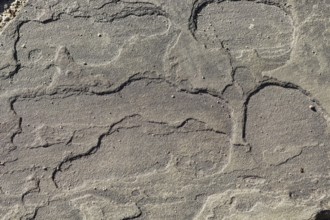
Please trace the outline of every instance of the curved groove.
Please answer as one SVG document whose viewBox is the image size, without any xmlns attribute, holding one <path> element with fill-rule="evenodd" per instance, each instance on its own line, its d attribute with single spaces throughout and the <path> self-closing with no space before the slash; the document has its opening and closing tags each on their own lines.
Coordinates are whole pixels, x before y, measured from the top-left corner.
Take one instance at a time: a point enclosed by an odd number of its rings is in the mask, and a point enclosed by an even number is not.
<svg viewBox="0 0 330 220">
<path fill-rule="evenodd" d="M 262 90 L 270 86 L 275 86 L 287 89 L 291 89 L 299 91 L 301 93 L 306 96 L 313 102 L 318 106 L 323 114 L 327 115 L 327 113 L 323 107 L 321 106 L 320 102 L 313 97 L 312 97 L 311 93 L 297 85 L 292 83 L 280 81 L 276 79 L 272 78 L 271 78 L 264 81 L 248 94 L 246 99 L 244 102 L 243 122 L 242 135 L 243 140 L 246 141 L 246 133 L 247 113 L 247 109 L 249 102 L 251 98 Z"/>
<path fill-rule="evenodd" d="M 57 172 L 63 171 L 61 169 L 64 164 L 69 163 L 82 158 L 87 157 L 91 155 L 96 153 L 99 149 L 101 145 L 102 141 L 103 138 L 111 134 L 112 133 L 112 129 L 117 125 L 129 118 L 139 116 L 138 114 L 134 114 L 125 117 L 118 121 L 112 124 L 108 130 L 108 131 L 100 135 L 99 137 L 96 145 L 92 147 L 87 151 L 83 153 L 71 156 L 66 158 L 62 161 L 60 163 L 54 170 L 51 176 L 51 178 L 56 188 L 58 188 L 58 186 L 55 180 Z"/>
<path fill-rule="evenodd" d="M 192 7 L 190 16 L 188 20 L 188 28 L 195 39 L 195 31 L 197 30 L 198 26 L 198 14 L 209 4 L 216 3 L 220 3 L 226 1 L 224 0 L 195 0 Z M 283 10 L 285 13 L 290 14 L 292 13 L 285 7 L 286 4 L 283 5 L 272 0 L 249 0 L 249 2 L 254 2 L 258 4 L 264 4 L 272 6 L 275 6 Z M 242 1 L 243 0 L 228 0 L 234 2 Z"/>
</svg>

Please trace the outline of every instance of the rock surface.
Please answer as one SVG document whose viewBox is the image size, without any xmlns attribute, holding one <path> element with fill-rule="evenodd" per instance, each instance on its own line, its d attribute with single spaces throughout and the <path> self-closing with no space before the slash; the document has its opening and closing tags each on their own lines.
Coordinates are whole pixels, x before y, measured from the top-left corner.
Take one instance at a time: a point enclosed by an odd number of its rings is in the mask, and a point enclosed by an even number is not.
<svg viewBox="0 0 330 220">
<path fill-rule="evenodd" d="M 330 4 L 325 1 L 263 0 L 246 1 L 198 0 L 68 0 L 29 0 L 20 6 L 0 34 L 0 219 L 93 219 L 97 220 L 158 219 L 224 219 L 321 220 L 330 219 L 330 127 L 329 114 L 330 110 L 329 25 Z M 5 0 L 0 7 L 2 13 L 4 6 Z"/>
</svg>

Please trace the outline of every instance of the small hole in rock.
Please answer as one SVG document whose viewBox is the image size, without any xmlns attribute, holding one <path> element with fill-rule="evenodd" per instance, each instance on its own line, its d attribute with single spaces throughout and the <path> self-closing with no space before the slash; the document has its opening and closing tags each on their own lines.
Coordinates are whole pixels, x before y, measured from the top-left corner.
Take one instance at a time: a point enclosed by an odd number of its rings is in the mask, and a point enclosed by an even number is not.
<svg viewBox="0 0 330 220">
<path fill-rule="evenodd" d="M 314 105 L 310 105 L 309 107 L 312 111 L 316 112 L 316 107 Z"/>
<path fill-rule="evenodd" d="M 330 210 L 323 210 L 319 212 L 316 214 L 316 215 L 314 220 L 330 220 Z"/>
</svg>

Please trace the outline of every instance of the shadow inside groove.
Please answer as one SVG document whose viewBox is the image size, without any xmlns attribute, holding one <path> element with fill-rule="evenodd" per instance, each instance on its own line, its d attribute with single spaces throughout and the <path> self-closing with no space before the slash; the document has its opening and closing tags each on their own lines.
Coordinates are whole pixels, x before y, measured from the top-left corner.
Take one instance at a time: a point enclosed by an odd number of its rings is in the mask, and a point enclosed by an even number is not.
<svg viewBox="0 0 330 220">
<path fill-rule="evenodd" d="M 314 220 L 330 220 L 330 210 L 323 210 L 319 212 L 318 211 L 317 215 L 316 215 Z"/>
<path fill-rule="evenodd" d="M 10 4 L 16 0 L 0 0 L 0 14 L 2 14 L 5 10 L 9 8 Z"/>
</svg>

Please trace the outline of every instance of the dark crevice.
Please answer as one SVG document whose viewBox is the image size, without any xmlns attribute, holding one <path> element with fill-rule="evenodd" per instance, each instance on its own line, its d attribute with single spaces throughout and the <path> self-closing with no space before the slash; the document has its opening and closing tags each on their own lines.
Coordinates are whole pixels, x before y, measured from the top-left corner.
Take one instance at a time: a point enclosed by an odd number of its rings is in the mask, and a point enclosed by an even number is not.
<svg viewBox="0 0 330 220">
<path fill-rule="evenodd" d="M 222 134 L 226 135 L 228 134 L 222 131 L 217 130 L 210 128 L 206 128 L 204 129 L 197 129 L 190 131 L 183 131 L 178 133 L 183 133 L 200 132 L 213 132 L 217 134 Z M 187 124 L 188 123 L 191 121 L 197 122 L 202 124 L 206 125 L 206 123 L 197 119 L 193 118 L 188 118 L 186 119 L 181 123 L 177 126 L 174 128 L 177 129 L 184 128 Z"/>
<path fill-rule="evenodd" d="M 302 155 L 303 151 L 303 149 L 301 149 L 299 153 L 292 156 L 288 158 L 282 162 L 276 164 L 273 166 L 280 166 L 287 163 L 292 160 Z"/>
<path fill-rule="evenodd" d="M 216 134 L 227 135 L 229 135 L 225 132 L 221 131 L 211 128 L 197 129 L 185 130 L 181 130 L 179 129 L 184 129 L 188 122 L 189 123 L 191 121 L 203 124 L 205 126 L 207 126 L 207 123 L 204 122 L 194 118 L 187 118 L 178 125 L 174 126 L 166 122 L 152 121 L 145 121 L 148 123 L 152 124 L 156 124 L 169 127 L 174 130 L 169 131 L 171 132 L 161 133 L 148 133 L 148 135 L 157 136 L 168 136 L 176 133 L 179 134 L 185 134 L 197 132 L 211 132 Z"/>
<path fill-rule="evenodd" d="M 181 128 L 183 128 L 188 122 L 193 121 L 200 123 L 205 124 L 205 122 L 203 122 L 194 118 L 188 118 L 185 120 L 177 126 L 176 125 L 176 129 Z"/>
<path fill-rule="evenodd" d="M 107 2 L 98 7 L 93 8 L 97 10 L 101 9 L 110 4 L 115 4 L 121 1 L 119 0 L 114 0 Z"/>
<path fill-rule="evenodd" d="M 16 63 L 16 65 L 15 69 L 11 72 L 10 71 L 9 75 L 6 77 L 12 79 L 14 75 L 16 75 L 22 67 L 23 66 L 19 63 L 18 56 L 17 45 L 20 39 L 20 28 L 25 24 L 29 22 L 30 21 L 23 21 L 18 24 L 16 28 L 16 34 L 17 36 L 14 43 L 13 59 L 14 59 Z"/>
<path fill-rule="evenodd" d="M 24 198 L 31 193 L 35 192 L 39 193 L 40 191 L 40 180 L 36 180 L 36 182 L 35 187 L 32 188 L 22 194 L 21 199 L 21 201 L 24 205 Z"/>
<path fill-rule="evenodd" d="M 16 0 L 1 0 L 0 5 L 0 14 L 2 13 L 7 9 L 8 9 L 11 4 L 12 3 Z"/>
<path fill-rule="evenodd" d="M 11 59 L 13 59 L 15 63 L 15 64 L 12 65 L 16 67 L 12 71 L 8 73 L 9 74 L 1 77 L 4 79 L 12 79 L 14 75 L 16 75 L 22 67 L 20 63 L 19 62 L 17 53 L 17 45 L 20 39 L 20 29 L 24 24 L 29 22 L 28 19 L 27 21 L 23 21 L 18 23 L 15 28 L 15 32 L 16 38 L 13 45 L 13 50 L 11 56 L 12 56 Z M 5 68 L 10 68 L 11 64 L 9 64 L 4 67 Z"/>
<path fill-rule="evenodd" d="M 184 92 L 190 94 L 201 95 L 206 94 L 219 99 L 225 103 L 228 103 L 223 97 L 216 92 L 213 92 L 206 88 L 194 89 L 196 88 L 188 89 L 184 89 L 182 88 L 178 91 L 180 92 Z"/>
<path fill-rule="evenodd" d="M 76 133 L 76 131 L 74 131 L 71 136 L 69 140 L 64 144 L 66 145 L 70 145 L 72 142 Z"/>
<path fill-rule="evenodd" d="M 188 24 L 188 28 L 195 39 L 195 32 L 197 29 L 197 23 L 199 13 L 209 4 L 218 1 L 216 0 L 195 0 L 195 1 L 193 4 L 192 11 L 191 9 L 191 14 L 189 18 Z"/>
<path fill-rule="evenodd" d="M 61 15 L 65 14 L 67 13 L 62 12 L 60 13 L 55 17 L 53 15 L 51 18 L 40 21 L 36 20 L 32 21 L 35 22 L 43 24 L 48 24 L 54 22 L 55 22 L 61 19 Z M 74 17 L 76 16 L 71 16 Z"/>
<path fill-rule="evenodd" d="M 315 220 L 330 220 L 330 210 L 321 210 L 323 211 L 319 211 L 316 215 L 314 219 Z"/>
<path fill-rule="evenodd" d="M 229 49 L 225 47 L 223 41 L 221 41 L 221 47 L 225 52 L 229 60 L 229 64 L 231 68 L 231 72 L 230 72 L 232 84 L 235 82 L 234 77 L 234 76 L 236 69 L 233 65 L 234 65 L 233 58 L 231 54 Z M 224 91 L 223 89 L 222 93 L 222 95 Z"/>
<path fill-rule="evenodd" d="M 258 175 L 240 175 L 238 176 L 237 177 L 237 178 L 248 179 L 261 179 L 265 178 Z"/>
<path fill-rule="evenodd" d="M 143 74 L 139 73 L 135 73 L 137 74 L 132 75 L 128 80 L 124 82 L 115 89 L 109 91 L 97 92 L 92 91 L 91 93 L 97 95 L 108 95 L 120 92 L 122 90 L 126 87 L 130 85 L 132 83 L 137 81 L 146 80 L 162 81 L 163 82 L 165 80 L 159 77 L 151 77 L 143 76 L 144 72 Z"/>
<path fill-rule="evenodd" d="M 38 212 L 41 207 L 36 207 L 36 208 L 33 213 L 31 217 L 27 217 L 26 220 L 35 220 L 37 216 Z"/>
<path fill-rule="evenodd" d="M 11 143 L 13 143 L 16 136 L 22 132 L 22 117 L 19 117 L 18 122 L 18 127 L 15 132 L 11 135 L 10 139 Z"/>
<path fill-rule="evenodd" d="M 16 39 L 14 43 L 14 53 L 13 55 L 15 60 L 18 62 L 17 47 L 17 45 L 20 39 L 20 30 L 23 25 L 29 22 L 28 19 L 27 21 L 23 21 L 18 24 L 16 29 L 16 33 L 17 35 Z"/>
<path fill-rule="evenodd" d="M 21 64 L 19 63 L 17 63 L 14 70 L 9 73 L 8 76 L 7 76 L 3 79 L 10 79 L 19 72 L 21 68 Z M 15 58 L 14 58 L 17 62 L 17 58 L 16 55 L 17 57 L 16 52 L 16 51 L 15 49 L 14 56 Z"/>
<path fill-rule="evenodd" d="M 220 131 L 219 131 L 212 129 L 195 129 L 197 130 L 185 131 L 175 131 L 159 134 L 152 133 L 148 133 L 148 135 L 157 136 L 163 137 L 166 136 L 172 135 L 176 133 L 177 134 L 185 134 L 201 132 L 212 132 L 216 134 L 223 135 L 228 135 L 227 133 Z"/>
<path fill-rule="evenodd" d="M 221 95 L 224 96 L 224 95 L 226 91 L 226 90 L 235 85 L 234 81 L 230 83 L 225 86 L 221 92 Z"/>
<path fill-rule="evenodd" d="M 114 14 L 115 15 L 111 15 L 109 19 L 101 20 L 97 22 L 112 22 L 116 20 L 126 18 L 130 16 L 142 17 L 143 16 L 161 16 L 168 17 L 168 14 L 161 8 L 152 4 L 148 3 L 140 3 L 137 7 L 136 5 L 138 4 L 129 3 L 128 6 L 125 6 L 124 9 L 119 12 Z M 130 5 L 132 5 L 135 7 L 130 7 Z"/>
</svg>

